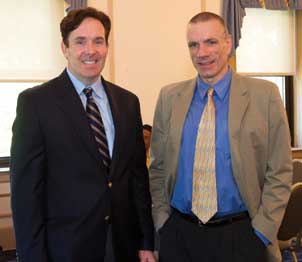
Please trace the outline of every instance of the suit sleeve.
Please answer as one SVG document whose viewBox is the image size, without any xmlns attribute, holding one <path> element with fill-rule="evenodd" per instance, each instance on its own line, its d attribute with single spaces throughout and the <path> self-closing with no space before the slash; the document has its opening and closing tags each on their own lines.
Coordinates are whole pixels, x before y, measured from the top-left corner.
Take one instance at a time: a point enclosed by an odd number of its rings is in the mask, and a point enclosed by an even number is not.
<svg viewBox="0 0 302 262">
<path fill-rule="evenodd" d="M 150 156 L 151 154 L 151 162 L 149 170 L 150 174 L 150 186 L 153 204 L 153 217 L 155 225 L 157 230 L 162 227 L 162 226 L 169 216 L 170 212 L 170 205 L 167 197 L 165 191 L 166 187 L 165 184 L 166 178 L 166 174 L 167 170 L 165 168 L 166 164 L 164 163 L 167 133 L 167 128 L 166 126 L 168 121 L 163 118 L 167 113 L 164 109 L 164 89 L 162 89 L 159 95 L 155 111 L 153 125 L 152 134 Z"/>
<path fill-rule="evenodd" d="M 136 146 L 134 162 L 134 167 L 133 165 L 135 175 L 133 181 L 134 184 L 132 185 L 135 205 L 141 232 L 142 233 L 142 237 L 139 249 L 142 250 L 154 250 L 154 228 L 151 211 L 151 197 L 149 187 L 149 183 L 148 172 L 146 164 L 146 158 L 145 147 L 143 137 L 143 132 L 139 101 L 137 98 L 136 109 L 137 116 L 136 139 Z"/>
<path fill-rule="evenodd" d="M 17 252 L 19 261 L 26 262 L 47 262 L 45 247 L 45 231 L 43 209 L 46 204 L 44 201 L 44 185 L 46 164 L 45 153 L 45 149 L 43 143 L 43 138 L 37 113 L 34 107 L 34 100 L 31 91 L 24 91 L 18 98 L 16 118 L 13 125 L 13 133 L 11 149 L 11 165 L 10 169 L 11 175 L 11 203 L 16 240 Z"/>
<path fill-rule="evenodd" d="M 282 221 L 288 200 L 290 196 L 292 180 L 292 164 L 291 153 L 290 136 L 286 113 L 280 96 L 276 87 L 274 86 L 271 90 L 269 105 L 269 131 L 268 152 L 268 156 L 261 200 L 261 204 L 257 213 L 252 222 L 254 228 L 261 233 L 272 242 L 276 239 L 279 228 Z"/>
</svg>

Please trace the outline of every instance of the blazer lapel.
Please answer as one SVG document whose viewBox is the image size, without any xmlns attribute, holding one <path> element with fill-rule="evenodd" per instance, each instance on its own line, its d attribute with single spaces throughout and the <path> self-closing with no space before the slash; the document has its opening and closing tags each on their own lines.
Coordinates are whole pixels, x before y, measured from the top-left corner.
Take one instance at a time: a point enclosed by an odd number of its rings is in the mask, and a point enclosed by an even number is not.
<svg viewBox="0 0 302 262">
<path fill-rule="evenodd" d="M 66 70 L 57 78 L 58 82 L 54 86 L 55 94 L 57 98 L 56 102 L 61 109 L 66 115 L 66 121 L 70 121 L 74 128 L 75 132 L 79 137 L 82 142 L 90 154 L 99 162 L 101 162 L 98 150 L 88 122 L 87 119 L 85 110 L 77 93 L 74 88 L 72 83 L 67 74 Z"/>
<path fill-rule="evenodd" d="M 248 91 L 247 90 L 245 86 L 241 84 L 241 80 L 239 75 L 233 73 L 230 93 L 229 110 L 229 128 L 231 139 L 235 139 L 239 137 L 241 122 L 246 111 L 249 101 Z"/>
<path fill-rule="evenodd" d="M 172 143 L 175 147 L 174 157 L 178 159 L 179 152 L 182 133 L 183 128 L 186 116 L 190 106 L 193 96 L 196 84 L 196 79 L 192 79 L 182 87 L 180 87 L 175 96 L 172 97 L 172 101 L 171 102 L 173 106 L 173 110 L 171 113 L 171 129 L 170 127 L 171 137 Z M 175 173 L 177 172 L 172 172 Z"/>
<path fill-rule="evenodd" d="M 111 84 L 102 78 L 102 82 L 109 101 L 111 111 L 115 130 L 114 142 L 112 156 L 110 168 L 110 172 L 109 177 L 110 177 L 115 173 L 116 163 L 118 163 L 118 151 L 119 153 L 120 140 L 122 136 L 121 131 L 122 131 L 120 127 L 120 110 L 118 110 L 118 104 L 112 92 L 113 92 L 113 87 L 110 86 Z"/>
<path fill-rule="evenodd" d="M 244 84 L 243 84 L 240 76 L 234 73 L 233 73 L 230 93 L 229 110 L 229 135 L 231 150 L 231 157 L 232 161 L 233 173 L 235 179 L 240 189 L 244 188 L 245 186 L 244 176 L 240 175 L 241 163 L 240 143 L 241 143 L 240 139 L 241 125 L 243 118 L 247 110 L 249 102 L 249 98 L 248 91 Z M 243 198 L 245 198 L 245 191 L 240 190 Z"/>
</svg>

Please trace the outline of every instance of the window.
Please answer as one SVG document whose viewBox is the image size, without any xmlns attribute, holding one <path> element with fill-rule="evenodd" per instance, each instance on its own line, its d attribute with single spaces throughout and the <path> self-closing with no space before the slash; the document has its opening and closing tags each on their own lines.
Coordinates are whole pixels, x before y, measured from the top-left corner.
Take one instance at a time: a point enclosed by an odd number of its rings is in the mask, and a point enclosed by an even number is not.
<svg viewBox="0 0 302 262">
<path fill-rule="evenodd" d="M 286 84 L 285 77 L 283 76 L 255 76 L 255 78 L 257 78 L 265 80 L 272 82 L 276 84 L 279 90 L 281 97 L 283 101 L 284 107 L 285 105 L 285 101 L 286 87 L 285 82 Z"/>
<path fill-rule="evenodd" d="M 278 88 L 285 108 L 287 113 L 288 121 L 292 140 L 291 141 L 293 147 L 294 145 L 294 108 L 293 81 L 293 76 L 253 76 L 253 77 L 270 81 L 276 84 Z"/>
<path fill-rule="evenodd" d="M 64 16 L 64 0 L 42 0 L 44 1 L 30 0 L 23 1 L 17 0 L 11 0 L 9 1 L 1 1 L 1 11 L 0 21 L 2 38 L 0 42 L 0 80 L 7 80 L 11 82 L 16 80 L 20 81 L 24 80 L 29 81 L 39 79 L 50 79 L 59 74 L 64 67 L 65 63 L 64 57 L 61 53 L 60 46 L 61 39 L 59 25 L 61 20 Z"/>
<path fill-rule="evenodd" d="M 241 30 L 242 36 L 239 43 L 239 46 L 236 51 L 236 63 L 238 73 L 264 75 L 293 75 L 295 71 L 295 17 L 293 11 L 284 11 L 270 10 L 258 8 L 246 8 L 246 15 L 243 20 L 242 31 Z"/>
<path fill-rule="evenodd" d="M 20 92 L 30 87 L 40 84 L 42 82 L 0 82 L 0 120 L 1 118 L 0 127 L 0 158 L 7 158 L 9 155 L 12 133 L 12 125 L 15 118 L 16 112 L 17 98 Z"/>
<path fill-rule="evenodd" d="M 28 88 L 39 84 L 58 75 L 62 71 L 65 66 L 65 59 L 61 52 L 60 47 L 61 39 L 59 25 L 61 20 L 64 16 L 64 0 L 45 0 L 41 1 L 31 0 L 21 1 L 19 0 L 1 1 L 1 10 L 6 10 L 1 12 L 0 21 L 1 27 L 3 38 L 0 42 L 0 145 L 0 168 L 8 166 L 12 133 L 12 124 L 15 117 L 17 98 L 19 93 Z"/>
<path fill-rule="evenodd" d="M 243 20 L 242 35 L 239 45 L 236 51 L 236 63 L 237 71 L 246 75 L 267 80 L 275 83 L 278 87 L 287 113 L 292 139 L 292 145 L 294 145 L 294 123 L 293 76 L 295 73 L 295 28 L 296 24 L 294 11 L 288 10 L 270 10 L 259 8 L 246 8 L 246 15 Z"/>
</svg>

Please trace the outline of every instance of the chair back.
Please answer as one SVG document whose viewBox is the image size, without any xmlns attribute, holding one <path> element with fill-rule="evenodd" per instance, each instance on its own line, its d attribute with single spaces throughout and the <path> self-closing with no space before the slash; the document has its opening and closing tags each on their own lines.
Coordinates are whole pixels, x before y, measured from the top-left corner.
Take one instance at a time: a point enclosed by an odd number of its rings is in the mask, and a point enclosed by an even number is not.
<svg viewBox="0 0 302 262">
<path fill-rule="evenodd" d="M 302 182 L 302 160 L 300 159 L 294 159 L 293 162 L 293 184 L 300 182 Z"/>
<path fill-rule="evenodd" d="M 297 235 L 299 231 L 302 226 L 302 183 L 297 183 L 292 186 L 292 190 L 288 204 L 285 213 L 283 220 L 278 233 L 278 239 L 283 241 L 288 240 Z"/>
</svg>

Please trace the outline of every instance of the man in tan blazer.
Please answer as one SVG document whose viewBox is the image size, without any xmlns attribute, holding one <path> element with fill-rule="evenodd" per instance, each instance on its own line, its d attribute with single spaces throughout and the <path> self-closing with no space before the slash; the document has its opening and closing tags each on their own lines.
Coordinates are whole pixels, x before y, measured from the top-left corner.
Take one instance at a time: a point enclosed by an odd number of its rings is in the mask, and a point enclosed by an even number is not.
<svg viewBox="0 0 302 262">
<path fill-rule="evenodd" d="M 242 262 L 281 261 L 277 240 L 277 234 L 289 198 L 292 175 L 290 137 L 286 114 L 277 87 L 272 83 L 262 80 L 241 76 L 233 72 L 228 65 L 228 57 L 231 51 L 232 42 L 222 18 L 212 13 L 204 12 L 193 17 L 188 24 L 187 35 L 188 46 L 193 63 L 198 73 L 197 78 L 164 87 L 160 93 L 155 112 L 151 145 L 150 185 L 153 203 L 153 214 L 156 228 L 160 235 L 160 262 L 197 262 L 201 261 L 218 262 L 223 261 Z M 208 100 L 207 92 L 210 87 L 214 90 L 213 97 L 215 108 L 215 168 L 217 212 L 204 224 L 192 210 L 194 167 L 194 159 L 199 152 L 195 149 L 201 116 Z"/>
</svg>

